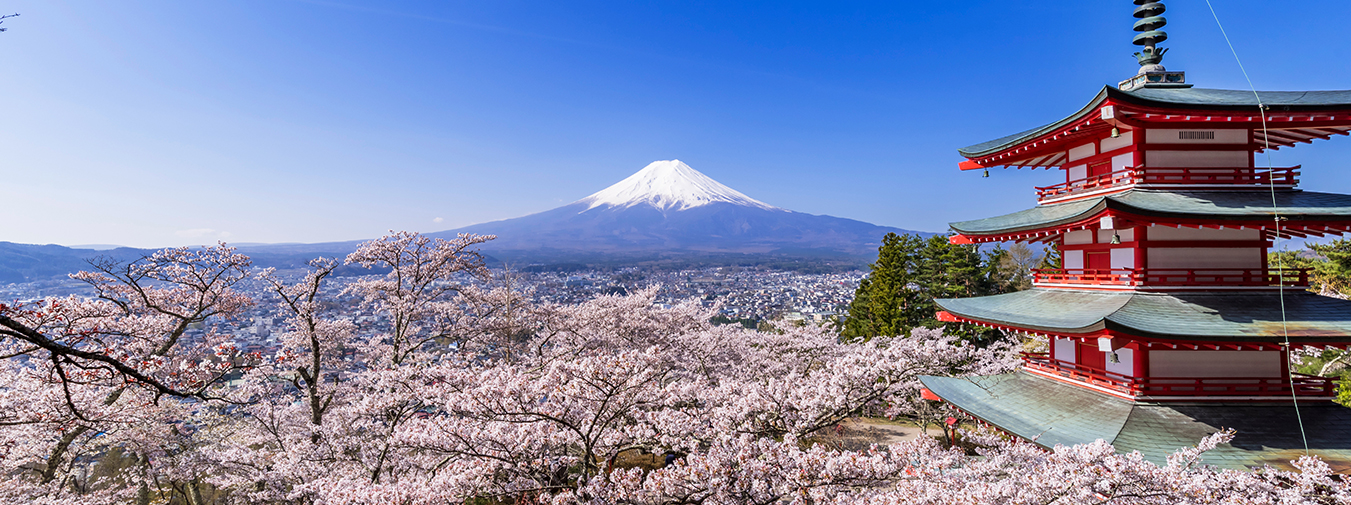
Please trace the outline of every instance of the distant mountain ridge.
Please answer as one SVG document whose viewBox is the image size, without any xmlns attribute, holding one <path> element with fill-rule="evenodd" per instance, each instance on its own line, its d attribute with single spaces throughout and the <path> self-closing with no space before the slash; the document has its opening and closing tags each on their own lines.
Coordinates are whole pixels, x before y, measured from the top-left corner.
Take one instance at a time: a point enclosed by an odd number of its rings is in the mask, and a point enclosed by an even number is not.
<svg viewBox="0 0 1351 505">
<path fill-rule="evenodd" d="M 842 218 L 796 212 L 764 203 L 722 184 L 678 160 L 656 161 L 617 183 L 573 203 L 531 215 L 426 234 L 447 239 L 462 233 L 498 235 L 481 248 L 491 259 L 524 266 L 532 264 L 571 264 L 592 265 L 657 264 L 682 266 L 768 263 L 802 265 L 826 260 L 861 265 L 874 259 L 882 237 L 887 233 L 933 235 Z M 22 282 L 60 277 L 88 268 L 86 260 L 103 255 L 128 262 L 153 251 L 130 248 L 99 249 L 0 242 L 0 283 Z M 362 240 L 311 244 L 237 244 L 239 251 L 252 257 L 256 266 L 301 267 L 314 256 L 342 257 L 354 250 Z"/>
<path fill-rule="evenodd" d="M 39 245 L 0 242 L 0 284 L 17 283 L 61 277 L 71 273 L 89 269 L 88 259 L 104 256 L 122 260 L 128 260 L 141 257 L 146 251 L 124 247 L 120 248 L 100 250 L 68 247 L 53 244 Z"/>
</svg>

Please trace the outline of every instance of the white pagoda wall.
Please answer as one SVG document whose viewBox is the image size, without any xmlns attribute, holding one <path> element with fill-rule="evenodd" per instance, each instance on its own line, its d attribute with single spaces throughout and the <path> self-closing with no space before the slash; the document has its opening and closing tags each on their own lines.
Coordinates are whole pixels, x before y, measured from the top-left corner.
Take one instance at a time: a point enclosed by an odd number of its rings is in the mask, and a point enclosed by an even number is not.
<svg viewBox="0 0 1351 505">
<path fill-rule="evenodd" d="M 1155 269 L 1262 269 L 1261 250 L 1256 248 L 1231 249 L 1223 248 L 1150 248 L 1148 255 L 1148 268 Z"/>
<path fill-rule="evenodd" d="M 1263 268 L 1263 249 L 1259 247 L 1245 248 L 1218 248 L 1196 247 L 1171 248 L 1167 247 L 1148 247 L 1146 268 L 1167 269 L 1259 269 Z M 1261 231 L 1256 229 L 1210 229 L 1176 228 L 1164 226 L 1150 226 L 1146 232 L 1150 245 L 1171 241 L 1189 241 L 1193 246 L 1196 242 L 1215 241 L 1262 241 Z"/>
<path fill-rule="evenodd" d="M 1119 135 L 1116 139 L 1110 137 L 1102 139 L 1100 144 L 1101 148 L 1100 152 L 1106 153 L 1115 150 L 1131 146 L 1134 142 L 1134 131 L 1128 130 Z"/>
<path fill-rule="evenodd" d="M 1281 352 L 1275 351 L 1181 350 L 1150 350 L 1148 362 L 1150 377 L 1185 377 L 1189 378 L 1210 377 L 1281 377 Z"/>
<path fill-rule="evenodd" d="M 1208 130 L 1186 129 L 1150 129 L 1145 132 L 1146 143 L 1152 146 L 1167 145 L 1215 145 L 1216 150 L 1171 150 L 1155 148 L 1148 150 L 1144 153 L 1145 166 L 1159 168 L 1246 168 L 1251 166 L 1252 152 L 1247 145 L 1250 132 L 1245 129 L 1220 129 Z"/>
<path fill-rule="evenodd" d="M 1070 148 L 1067 153 L 1067 159 L 1071 162 L 1086 158 L 1096 154 L 1095 147 L 1092 143 L 1088 143 Z"/>
<path fill-rule="evenodd" d="M 1201 228 L 1176 228 L 1169 226 L 1156 226 L 1148 227 L 1148 239 L 1152 241 L 1206 240 L 1262 240 L 1261 232 L 1257 229 L 1237 229 L 1229 228 L 1223 229 Z"/>
<path fill-rule="evenodd" d="M 1172 151 L 1153 150 L 1145 152 L 1145 166 L 1156 168 L 1248 168 L 1251 153 L 1247 151 Z"/>
<path fill-rule="evenodd" d="M 1076 230 L 1065 233 L 1063 240 L 1065 244 L 1069 245 L 1090 244 L 1094 242 L 1094 230 Z M 1084 263 L 1084 251 L 1080 250 L 1064 250 L 1062 258 L 1063 264 L 1063 268 L 1074 270 L 1085 268 Z"/>
<path fill-rule="evenodd" d="M 1129 348 L 1122 348 L 1115 351 L 1118 359 L 1118 363 L 1112 363 L 1109 356 L 1106 365 L 1106 371 L 1126 376 L 1134 376 L 1134 350 Z"/>
<path fill-rule="evenodd" d="M 1078 270 L 1084 268 L 1084 252 L 1081 250 L 1068 250 L 1063 252 L 1063 268 L 1071 270 Z"/>
<path fill-rule="evenodd" d="M 1077 343 L 1075 341 L 1067 339 L 1054 338 L 1052 344 L 1054 347 L 1054 358 L 1060 360 L 1072 363 L 1076 363 L 1076 355 L 1075 351 Z"/>
</svg>

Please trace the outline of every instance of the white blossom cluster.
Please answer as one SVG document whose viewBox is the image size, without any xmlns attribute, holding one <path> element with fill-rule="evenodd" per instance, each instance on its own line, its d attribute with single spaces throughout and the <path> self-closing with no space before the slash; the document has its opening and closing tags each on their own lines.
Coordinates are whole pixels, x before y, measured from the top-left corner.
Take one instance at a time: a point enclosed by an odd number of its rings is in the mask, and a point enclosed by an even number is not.
<svg viewBox="0 0 1351 505">
<path fill-rule="evenodd" d="M 716 310 L 693 302 L 667 307 L 654 303 L 657 288 L 568 306 L 529 302 L 528 294 L 497 286 L 472 247 L 491 237 L 464 236 L 448 241 L 397 232 L 364 245 L 344 260 L 316 260 L 305 278 L 290 283 L 265 270 L 260 277 L 289 318 L 279 351 L 265 355 L 240 353 L 224 334 L 184 340 L 186 328 L 239 314 L 255 301 L 234 288 L 248 277 L 248 260 L 227 247 L 169 250 L 130 265 L 104 264 L 79 278 L 97 288 L 98 299 L 50 299 L 38 304 L 0 308 L 0 503 L 371 504 L 730 504 L 831 503 L 840 504 L 1351 503 L 1351 488 L 1316 457 L 1294 462 L 1299 471 L 1214 469 L 1200 464 L 1200 454 L 1234 436 L 1224 431 L 1177 453 L 1162 467 L 1099 443 L 1047 450 L 989 433 L 968 433 L 977 455 L 926 438 L 851 452 L 813 442 L 814 438 L 853 416 L 912 414 L 920 404 L 918 376 L 1001 373 L 1015 365 L 1011 346 L 975 347 L 935 330 L 920 329 L 907 337 L 848 343 L 813 325 L 763 333 L 708 322 Z M 322 288 L 343 264 L 387 268 L 390 273 L 350 283 L 340 298 Z M 387 317 L 391 324 L 369 333 L 337 314 L 350 298 Z M 655 454 L 660 465 L 625 464 L 623 454 Z M 455 282 L 467 273 L 480 278 L 475 284 Z"/>
</svg>

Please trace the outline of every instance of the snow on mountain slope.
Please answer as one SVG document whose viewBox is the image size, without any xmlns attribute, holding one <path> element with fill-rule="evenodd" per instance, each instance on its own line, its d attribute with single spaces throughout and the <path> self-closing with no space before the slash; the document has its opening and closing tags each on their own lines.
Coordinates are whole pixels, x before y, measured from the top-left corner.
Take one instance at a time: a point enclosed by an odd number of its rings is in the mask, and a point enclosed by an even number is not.
<svg viewBox="0 0 1351 505">
<path fill-rule="evenodd" d="M 887 233 L 904 233 L 908 231 L 849 219 L 796 212 L 762 203 L 714 180 L 676 160 L 654 162 L 617 184 L 570 204 L 526 216 L 480 224 L 429 234 L 434 237 L 448 238 L 467 233 L 498 236 L 481 248 L 501 258 L 544 262 L 546 257 L 580 257 L 588 255 L 658 255 L 662 257 L 724 253 L 786 255 L 798 257 L 848 256 L 861 259 L 874 257 L 879 243 Z"/>
<path fill-rule="evenodd" d="M 680 211 L 719 202 L 770 210 L 783 210 L 751 198 L 708 177 L 678 160 L 655 161 L 638 172 L 613 185 L 576 202 L 588 205 L 584 211 L 603 206 L 624 208 L 645 204 L 662 211 Z"/>
</svg>

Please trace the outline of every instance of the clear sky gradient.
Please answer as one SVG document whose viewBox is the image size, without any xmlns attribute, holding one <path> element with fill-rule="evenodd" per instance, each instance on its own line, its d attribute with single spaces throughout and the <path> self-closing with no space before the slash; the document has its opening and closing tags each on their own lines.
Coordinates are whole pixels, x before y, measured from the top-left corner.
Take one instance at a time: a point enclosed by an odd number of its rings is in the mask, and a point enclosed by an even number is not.
<svg viewBox="0 0 1351 505">
<path fill-rule="evenodd" d="M 956 149 L 1059 119 L 1083 106 L 1102 86 L 1134 75 L 1131 0 L 908 2 L 470 2 L 356 1 L 0 1 L 0 11 L 22 15 L 4 23 L 0 46 L 0 240 L 26 243 L 111 244 L 151 247 L 214 242 L 315 242 L 372 238 L 390 229 L 436 231 L 542 211 L 585 197 L 658 160 L 676 158 L 747 195 L 775 206 L 917 230 L 944 231 L 947 223 L 1021 210 L 1035 203 L 1032 187 L 1060 181 L 1061 171 L 993 170 L 989 179 L 956 170 Z M 1212 0 L 1259 90 L 1351 89 L 1351 1 Z M 1203 0 L 1170 0 L 1166 65 L 1202 88 L 1248 88 Z M 1303 164 L 1305 189 L 1351 193 L 1351 138 L 1340 137 L 1275 153 L 1277 165 Z"/>
</svg>

